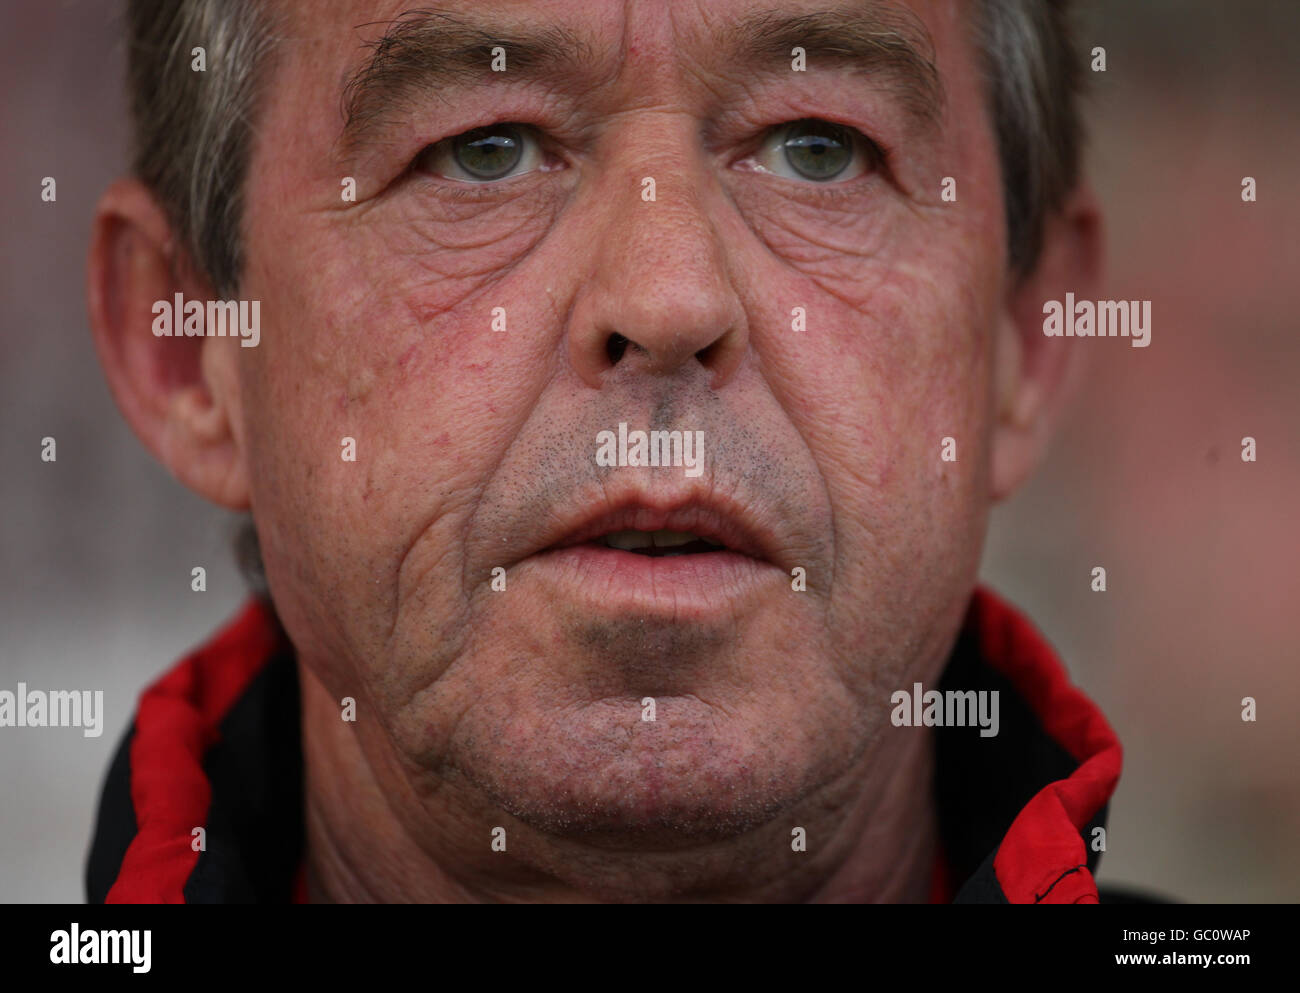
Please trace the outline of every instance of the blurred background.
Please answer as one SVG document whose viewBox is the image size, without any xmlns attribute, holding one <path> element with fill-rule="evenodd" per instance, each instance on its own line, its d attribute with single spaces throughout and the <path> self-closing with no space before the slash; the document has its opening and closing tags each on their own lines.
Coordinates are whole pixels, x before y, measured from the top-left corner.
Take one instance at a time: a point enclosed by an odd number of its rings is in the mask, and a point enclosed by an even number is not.
<svg viewBox="0 0 1300 993">
<path fill-rule="evenodd" d="M 1107 49 L 1107 72 L 1090 74 L 1091 171 L 1108 216 L 1109 298 L 1153 300 L 1152 345 L 1138 350 L 1119 338 L 1094 342 L 1053 451 L 1037 478 L 996 513 L 985 556 L 984 580 L 1026 610 L 1059 649 L 1074 678 L 1105 711 L 1125 746 L 1125 767 L 1111 810 L 1101 882 L 1134 884 L 1187 901 L 1300 901 L 1300 577 L 1300 52 L 1300 5 L 1291 0 L 1084 0 L 1081 45 Z M 104 735 L 85 739 L 79 729 L 0 730 L 0 901 L 82 901 L 84 861 L 103 775 L 141 689 L 225 620 L 245 596 L 230 550 L 236 519 L 190 495 L 147 455 L 116 411 L 97 366 L 85 315 L 84 273 L 90 221 L 98 194 L 125 168 L 127 141 L 118 4 L 104 0 L 4 0 L 0 21 L 0 188 L 6 191 L 0 234 L 0 555 L 0 688 L 104 688 Z M 57 438 L 57 463 L 40 462 L 40 438 Z M 207 593 L 189 592 L 194 565 L 207 568 Z M 1258 203 L 1241 202 L 1242 177 L 1257 179 Z M 1091 569 L 1106 567 L 1108 592 L 1090 591 Z M 1241 462 L 1241 438 L 1257 439 L 1258 462 Z M 44 176 L 57 178 L 57 202 L 40 202 Z M 1258 722 L 1240 720 L 1245 695 L 1258 701 Z"/>
</svg>

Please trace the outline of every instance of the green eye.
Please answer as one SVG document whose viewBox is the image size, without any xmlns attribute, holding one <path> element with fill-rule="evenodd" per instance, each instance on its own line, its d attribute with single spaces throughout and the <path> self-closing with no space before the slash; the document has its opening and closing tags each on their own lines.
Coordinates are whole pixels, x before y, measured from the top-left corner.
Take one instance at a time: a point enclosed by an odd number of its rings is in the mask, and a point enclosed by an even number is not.
<svg viewBox="0 0 1300 993">
<path fill-rule="evenodd" d="M 877 170 L 887 161 L 879 145 L 855 128 L 816 118 L 808 118 L 781 124 L 768 129 L 763 136 L 761 146 L 752 155 L 736 164 L 739 169 L 757 171 L 807 184 L 841 185 Z"/>
<path fill-rule="evenodd" d="M 802 177 L 816 181 L 826 181 L 841 175 L 854 159 L 854 141 L 845 129 L 826 122 L 806 121 L 792 124 L 785 133 L 781 146 L 784 157 L 789 166 Z"/>
<path fill-rule="evenodd" d="M 517 128 L 509 125 L 496 125 L 476 129 L 454 138 L 453 155 L 458 166 L 473 177 L 486 180 L 502 178 L 518 165 L 523 156 L 523 141 Z"/>
<path fill-rule="evenodd" d="M 444 139 L 421 150 L 412 164 L 417 170 L 460 182 L 486 184 L 514 178 L 533 171 L 549 168 L 537 132 L 527 124 L 495 123 Z"/>
</svg>

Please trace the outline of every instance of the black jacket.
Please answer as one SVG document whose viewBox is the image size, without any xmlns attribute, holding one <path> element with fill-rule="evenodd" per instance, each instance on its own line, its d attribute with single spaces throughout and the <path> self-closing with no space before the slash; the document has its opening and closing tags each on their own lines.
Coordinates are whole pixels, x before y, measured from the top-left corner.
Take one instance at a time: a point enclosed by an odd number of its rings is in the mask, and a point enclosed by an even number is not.
<svg viewBox="0 0 1300 993">
<path fill-rule="evenodd" d="M 254 598 L 229 625 L 143 692 L 132 727 L 123 738 L 105 782 L 87 870 L 87 891 L 90 902 L 305 902 L 302 776 L 297 671 L 293 651 L 268 602 Z M 984 739 L 971 727 L 936 727 L 936 787 L 941 839 L 932 890 L 933 902 L 1096 903 L 1100 897 L 1093 876 L 1103 848 L 1106 808 L 1120 773 L 1121 746 L 1100 711 L 1073 685 L 1051 647 L 1021 614 L 986 589 L 977 588 L 939 689 L 1000 691 L 999 734 Z M 201 826 L 206 834 L 201 851 L 195 830 Z"/>
</svg>

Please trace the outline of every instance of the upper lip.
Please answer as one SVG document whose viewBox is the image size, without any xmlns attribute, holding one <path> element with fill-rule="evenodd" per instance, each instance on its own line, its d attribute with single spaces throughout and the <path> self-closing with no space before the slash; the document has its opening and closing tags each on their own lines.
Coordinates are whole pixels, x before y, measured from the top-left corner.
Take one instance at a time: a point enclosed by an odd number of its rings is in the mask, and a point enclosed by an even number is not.
<svg viewBox="0 0 1300 993">
<path fill-rule="evenodd" d="M 573 513 L 562 515 L 541 535 L 531 553 L 577 545 L 610 533 L 625 530 L 689 532 L 725 546 L 727 550 L 770 562 L 776 562 L 778 552 L 771 539 L 746 507 L 715 492 L 698 493 L 656 494 L 635 491 L 580 506 Z"/>
</svg>

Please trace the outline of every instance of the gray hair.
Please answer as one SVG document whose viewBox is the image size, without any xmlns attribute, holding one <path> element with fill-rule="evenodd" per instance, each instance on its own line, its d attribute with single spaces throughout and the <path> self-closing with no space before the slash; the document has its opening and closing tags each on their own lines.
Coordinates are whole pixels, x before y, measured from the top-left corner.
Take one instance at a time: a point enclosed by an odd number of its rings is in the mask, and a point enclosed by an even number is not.
<svg viewBox="0 0 1300 993">
<path fill-rule="evenodd" d="M 243 260 L 241 226 L 244 184 L 253 140 L 258 82 L 275 44 L 264 0 L 130 0 L 128 7 L 128 88 L 134 129 L 133 170 L 162 202 L 188 262 L 210 281 L 219 296 L 233 296 L 239 284 Z M 195 48 L 203 48 L 204 71 L 193 70 Z"/>
<path fill-rule="evenodd" d="M 1033 270 L 1041 251 L 1044 223 L 1079 183 L 1084 136 L 1079 106 L 1083 75 L 1070 21 L 1071 0 L 982 0 L 976 29 L 999 151 L 1004 192 L 1009 261 L 1014 272 L 1023 274 Z"/>
</svg>

